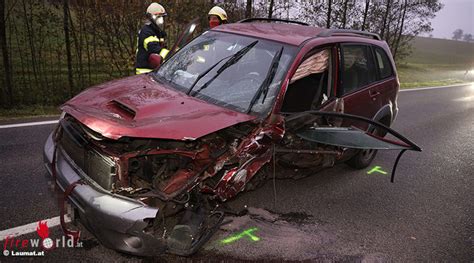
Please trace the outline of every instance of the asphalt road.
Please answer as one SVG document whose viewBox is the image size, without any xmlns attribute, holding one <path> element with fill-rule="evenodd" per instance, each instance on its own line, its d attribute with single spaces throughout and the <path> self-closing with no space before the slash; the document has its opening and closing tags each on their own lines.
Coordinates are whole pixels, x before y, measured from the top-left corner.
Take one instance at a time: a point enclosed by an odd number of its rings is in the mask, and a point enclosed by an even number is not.
<svg viewBox="0 0 474 263">
<path fill-rule="evenodd" d="M 253 216 L 237 219 L 233 226 L 220 231 L 203 250 L 192 258 L 200 260 L 247 259 L 279 260 L 283 259 L 345 261 L 444 261 L 473 262 L 474 256 L 474 84 L 448 88 L 401 92 L 399 96 L 399 115 L 393 128 L 414 141 L 424 149 L 422 153 L 408 152 L 402 159 L 398 168 L 395 183 L 390 183 L 389 176 L 378 173 L 367 174 L 367 170 L 353 170 L 342 164 L 301 180 L 276 180 L 275 185 L 276 197 L 271 180 L 258 190 L 245 193 L 230 203 L 235 208 L 246 206 L 265 209 L 271 213 L 256 208 Z M 55 196 L 50 193 L 42 164 L 42 145 L 55 125 L 43 125 L 28 127 L 0 129 L 0 230 L 6 229 L 58 216 Z M 41 260 L 96 261 L 184 261 L 186 259 L 166 256 L 152 259 L 127 256 L 105 248 L 96 242 L 86 234 L 86 248 L 63 248 L 50 251 Z M 226 246 L 215 246 L 217 240 L 253 224 L 259 225 L 260 242 L 253 243 L 243 239 Z M 373 163 L 389 173 L 396 156 L 396 152 L 379 152 Z M 61 236 L 58 227 L 51 229 L 51 236 Z M 21 238 L 38 238 L 34 233 Z M 14 259 L 0 256 L 0 262 Z M 274 220 L 279 216 L 288 220 Z M 2 248 L 5 241 L 0 241 Z"/>
</svg>

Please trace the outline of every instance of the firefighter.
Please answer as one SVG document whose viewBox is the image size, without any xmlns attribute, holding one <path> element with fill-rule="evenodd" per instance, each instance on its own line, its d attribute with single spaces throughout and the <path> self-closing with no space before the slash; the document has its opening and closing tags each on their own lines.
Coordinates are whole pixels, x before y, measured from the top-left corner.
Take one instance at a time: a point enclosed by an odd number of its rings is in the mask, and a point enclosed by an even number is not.
<svg viewBox="0 0 474 263">
<path fill-rule="evenodd" d="M 141 74 L 151 72 L 154 68 L 158 67 L 169 52 L 165 45 L 166 34 L 163 29 L 164 22 L 164 18 L 167 14 L 163 6 L 157 3 L 151 3 L 147 9 L 146 14 L 147 21 L 146 22 L 139 32 L 138 37 L 138 45 L 136 55 L 136 61 L 135 66 L 136 70 L 136 74 Z"/>
<path fill-rule="evenodd" d="M 222 24 L 226 24 L 228 22 L 227 19 L 227 14 L 225 10 L 218 6 L 213 6 L 215 7 L 211 8 L 208 14 L 208 18 L 209 24 L 210 29 Z"/>
</svg>

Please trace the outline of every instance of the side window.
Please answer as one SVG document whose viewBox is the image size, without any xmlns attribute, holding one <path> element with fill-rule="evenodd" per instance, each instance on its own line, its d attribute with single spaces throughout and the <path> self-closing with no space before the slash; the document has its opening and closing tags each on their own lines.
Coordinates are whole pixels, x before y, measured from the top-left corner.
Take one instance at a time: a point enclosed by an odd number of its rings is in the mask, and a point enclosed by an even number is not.
<svg viewBox="0 0 474 263">
<path fill-rule="evenodd" d="M 342 78 L 343 94 L 359 89 L 375 81 L 376 80 L 376 76 L 373 64 L 373 60 L 371 54 L 369 46 L 365 45 L 342 45 L 342 60 L 343 64 L 342 71 Z"/>
<path fill-rule="evenodd" d="M 379 48 L 375 48 L 375 53 L 377 64 L 378 70 L 379 68 L 380 79 L 384 79 L 392 76 L 393 74 L 391 63 L 386 53 L 383 49 Z"/>
<path fill-rule="evenodd" d="M 293 76 L 291 77 L 289 85 L 286 92 L 281 111 L 284 112 L 299 112 L 318 108 L 322 104 L 327 101 L 331 93 L 332 74 L 331 69 L 332 69 L 331 48 L 325 48 L 311 51 L 299 66 Z"/>
</svg>

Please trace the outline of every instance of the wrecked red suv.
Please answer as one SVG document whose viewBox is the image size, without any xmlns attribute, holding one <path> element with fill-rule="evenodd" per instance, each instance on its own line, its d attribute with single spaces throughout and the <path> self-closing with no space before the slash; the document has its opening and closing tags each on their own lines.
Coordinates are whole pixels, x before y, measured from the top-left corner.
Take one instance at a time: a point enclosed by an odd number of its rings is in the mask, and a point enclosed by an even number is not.
<svg viewBox="0 0 474 263">
<path fill-rule="evenodd" d="M 60 123 L 48 139 L 44 149 L 45 165 L 65 198 L 61 208 L 61 224 L 66 234 L 78 239 L 78 232 L 69 229 L 64 220 L 64 202 L 70 202 L 74 208 L 74 219 L 78 220 L 107 247 L 135 255 L 154 255 L 166 252 L 181 255 L 189 255 L 197 251 L 219 227 L 226 212 L 222 203 L 242 191 L 255 188 L 269 176 L 280 178 L 299 178 L 342 162 L 356 168 L 368 167 L 378 149 L 400 150 L 394 169 L 404 151 L 421 149 L 409 140 L 389 128 L 397 114 L 397 95 L 399 84 L 394 63 L 387 44 L 374 34 L 358 31 L 315 28 L 298 22 L 257 19 L 250 19 L 237 23 L 220 26 L 197 37 L 174 54 L 156 71 L 109 82 L 90 88 L 64 104 Z"/>
</svg>

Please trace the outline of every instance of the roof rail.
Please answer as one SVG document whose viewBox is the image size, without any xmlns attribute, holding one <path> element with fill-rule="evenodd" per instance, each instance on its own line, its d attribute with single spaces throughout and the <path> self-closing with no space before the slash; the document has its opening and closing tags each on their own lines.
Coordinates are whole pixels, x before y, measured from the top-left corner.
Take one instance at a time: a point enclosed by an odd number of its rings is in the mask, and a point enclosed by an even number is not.
<svg viewBox="0 0 474 263">
<path fill-rule="evenodd" d="M 298 21 L 281 19 L 275 18 L 247 18 L 236 22 L 239 23 L 247 23 L 257 21 L 277 22 L 291 23 L 296 24 L 307 26 L 309 26 L 309 24 L 302 22 Z"/>
<path fill-rule="evenodd" d="M 318 34 L 317 37 L 327 37 L 335 35 L 342 35 L 355 34 L 373 38 L 377 40 L 381 40 L 380 36 L 378 34 L 369 32 L 356 30 L 344 29 L 326 29 Z"/>
</svg>

